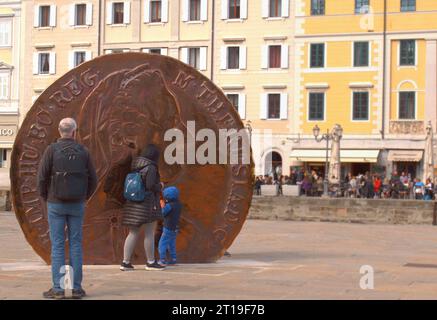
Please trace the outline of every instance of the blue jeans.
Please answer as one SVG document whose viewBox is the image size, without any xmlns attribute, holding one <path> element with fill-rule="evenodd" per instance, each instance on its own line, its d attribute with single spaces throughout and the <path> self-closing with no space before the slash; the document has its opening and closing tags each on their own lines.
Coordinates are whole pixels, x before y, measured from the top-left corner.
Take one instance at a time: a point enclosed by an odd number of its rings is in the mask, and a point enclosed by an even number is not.
<svg viewBox="0 0 437 320">
<path fill-rule="evenodd" d="M 176 254 L 176 240 L 177 232 L 166 228 L 164 227 L 163 229 L 163 233 L 160 239 L 158 249 L 161 261 L 165 261 L 166 259 L 167 254 L 167 250 L 169 251 L 171 260 L 172 262 L 176 262 L 177 259 Z"/>
<path fill-rule="evenodd" d="M 48 219 L 50 231 L 51 247 L 52 275 L 53 287 L 55 291 L 60 291 L 64 290 L 63 285 L 65 270 L 65 228 L 67 225 L 67 233 L 69 244 L 69 264 L 73 269 L 73 290 L 81 289 L 82 275 L 82 231 L 85 203 L 48 203 Z"/>
</svg>

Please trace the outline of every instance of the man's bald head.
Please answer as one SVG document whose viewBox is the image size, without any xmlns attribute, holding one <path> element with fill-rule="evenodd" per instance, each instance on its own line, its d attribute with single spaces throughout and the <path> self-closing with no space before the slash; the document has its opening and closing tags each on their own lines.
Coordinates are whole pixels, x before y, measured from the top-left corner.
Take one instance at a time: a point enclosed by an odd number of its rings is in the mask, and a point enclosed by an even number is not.
<svg viewBox="0 0 437 320">
<path fill-rule="evenodd" d="M 62 138 L 73 138 L 74 134 L 74 133 L 77 129 L 77 124 L 75 120 L 71 118 L 65 118 L 60 121 L 58 129 L 59 129 L 59 132 Z"/>
</svg>

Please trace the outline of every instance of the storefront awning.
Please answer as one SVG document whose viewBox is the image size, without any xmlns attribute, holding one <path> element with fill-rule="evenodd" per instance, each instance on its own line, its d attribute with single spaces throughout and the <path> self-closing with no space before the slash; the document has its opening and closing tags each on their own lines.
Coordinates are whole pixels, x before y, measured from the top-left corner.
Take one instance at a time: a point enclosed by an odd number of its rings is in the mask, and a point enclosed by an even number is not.
<svg viewBox="0 0 437 320">
<path fill-rule="evenodd" d="M 419 150 L 389 150 L 388 155 L 388 161 L 393 162 L 420 162 L 423 156 L 423 151 Z"/>
<path fill-rule="evenodd" d="M 340 150 L 340 161 L 344 163 L 376 163 L 379 154 L 379 150 L 360 150 L 355 149 L 351 150 Z M 326 150 L 320 149 L 294 149 L 291 154 L 291 159 L 295 161 L 308 162 L 325 162 L 326 156 Z M 327 156 L 330 157 L 330 149 Z"/>
</svg>

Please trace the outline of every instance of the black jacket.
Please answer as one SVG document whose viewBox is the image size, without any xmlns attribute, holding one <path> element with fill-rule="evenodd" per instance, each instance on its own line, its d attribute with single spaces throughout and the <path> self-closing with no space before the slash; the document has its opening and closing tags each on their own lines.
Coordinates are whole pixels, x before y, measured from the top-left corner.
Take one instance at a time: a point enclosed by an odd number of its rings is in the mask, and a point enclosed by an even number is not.
<svg viewBox="0 0 437 320">
<path fill-rule="evenodd" d="M 145 201 L 141 203 L 128 201 L 124 204 L 123 215 L 123 225 L 130 227 L 140 227 L 142 224 L 149 223 L 162 219 L 161 209 L 159 200 L 162 187 L 160 181 L 160 177 L 157 164 L 153 161 L 144 157 L 136 157 L 132 163 L 131 170 L 134 171 L 141 170 L 140 172 L 147 195 Z"/>
<path fill-rule="evenodd" d="M 40 196 L 46 201 L 53 203 L 63 203 L 64 201 L 55 198 L 52 186 L 52 178 L 53 156 L 56 145 L 60 145 L 62 148 L 72 144 L 79 144 L 73 139 L 61 138 L 55 143 L 48 146 L 43 155 L 38 170 L 38 191 Z M 95 191 L 97 184 L 97 179 L 96 172 L 89 152 L 84 146 L 83 148 L 84 155 L 83 158 L 85 159 L 88 172 L 88 185 L 86 198 L 73 202 L 83 202 L 89 199 Z"/>
</svg>

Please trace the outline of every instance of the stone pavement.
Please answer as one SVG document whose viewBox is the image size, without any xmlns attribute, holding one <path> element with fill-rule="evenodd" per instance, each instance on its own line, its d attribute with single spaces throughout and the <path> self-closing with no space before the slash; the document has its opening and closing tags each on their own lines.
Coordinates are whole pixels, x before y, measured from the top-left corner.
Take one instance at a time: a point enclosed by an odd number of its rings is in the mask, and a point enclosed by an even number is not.
<svg viewBox="0 0 437 320">
<path fill-rule="evenodd" d="M 172 267 L 162 272 L 145 271 L 138 266 L 136 271 L 124 273 L 118 270 L 118 266 L 84 266 L 84 287 L 87 291 L 90 299 L 437 299 L 437 227 L 410 225 L 367 225 L 334 223 L 267 221 L 249 220 L 230 250 L 232 257 L 226 257 L 213 264 L 195 264 Z M 50 286 L 50 270 L 35 254 L 24 239 L 14 216 L 9 213 L 0 213 L 0 299 L 41 299 L 41 293 Z M 362 290 L 359 285 L 361 265 L 371 265 L 375 270 L 373 290 Z"/>
</svg>

